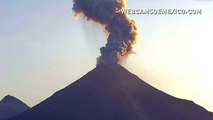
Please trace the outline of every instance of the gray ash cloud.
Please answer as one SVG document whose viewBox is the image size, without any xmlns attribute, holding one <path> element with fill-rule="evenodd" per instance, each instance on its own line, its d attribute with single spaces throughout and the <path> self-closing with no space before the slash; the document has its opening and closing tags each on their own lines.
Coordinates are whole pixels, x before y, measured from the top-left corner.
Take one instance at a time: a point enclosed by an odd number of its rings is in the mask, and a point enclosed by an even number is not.
<svg viewBox="0 0 213 120">
<path fill-rule="evenodd" d="M 92 20 L 101 24 L 102 24 L 109 33 L 109 35 L 107 39 L 107 44 L 99 50 L 101 50 L 101 55 L 98 59 L 97 64 L 104 64 L 108 65 L 113 64 L 117 64 L 121 63 L 123 58 L 125 58 L 128 54 L 132 52 L 133 45 L 136 43 L 137 39 L 137 27 L 134 21 L 130 19 L 127 15 L 123 14 L 119 11 L 126 8 L 126 1 L 124 0 L 72 0 L 74 1 L 73 10 L 75 13 L 75 15 L 80 15 L 82 14 L 86 16 L 88 20 Z"/>
</svg>

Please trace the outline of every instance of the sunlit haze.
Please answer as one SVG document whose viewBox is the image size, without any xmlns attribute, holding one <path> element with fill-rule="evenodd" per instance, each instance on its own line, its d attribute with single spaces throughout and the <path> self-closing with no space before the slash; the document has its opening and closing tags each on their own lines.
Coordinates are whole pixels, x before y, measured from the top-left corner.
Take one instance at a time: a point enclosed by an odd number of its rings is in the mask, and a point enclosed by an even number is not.
<svg viewBox="0 0 213 120">
<path fill-rule="evenodd" d="M 61 1 L 55 0 L 50 1 L 46 0 L 38 0 L 34 1 L 24 0 L 15 1 L 1 0 L 0 3 L 0 99 L 9 94 L 21 99 L 29 105 L 33 106 L 50 96 L 55 92 L 70 84 L 84 75 L 96 66 L 96 58 L 101 55 L 99 48 L 106 43 L 106 33 L 104 33 L 102 26 L 93 22 L 85 22 L 86 18 L 82 17 L 77 20 L 72 11 L 72 0 L 65 0 Z M 133 73 L 137 75 L 142 79 L 153 86 L 169 94 L 179 98 L 191 100 L 204 107 L 209 111 L 213 111 L 213 80 L 212 71 L 213 65 L 212 42 L 213 38 L 212 34 L 213 28 L 213 1 L 209 0 L 181 0 L 177 1 L 171 0 L 155 1 L 135 0 L 127 0 L 128 7 L 133 9 L 154 8 L 158 8 L 167 9 L 171 8 L 194 9 L 202 9 L 202 15 L 128 15 L 137 22 L 140 37 L 138 42 L 134 49 L 137 53 L 128 56 L 124 61 L 123 66 Z"/>
</svg>

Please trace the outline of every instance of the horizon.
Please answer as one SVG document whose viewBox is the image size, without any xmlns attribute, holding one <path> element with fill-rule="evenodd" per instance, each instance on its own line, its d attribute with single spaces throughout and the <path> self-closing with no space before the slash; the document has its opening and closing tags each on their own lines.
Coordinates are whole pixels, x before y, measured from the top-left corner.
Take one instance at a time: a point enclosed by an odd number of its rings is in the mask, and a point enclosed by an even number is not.
<svg viewBox="0 0 213 120">
<path fill-rule="evenodd" d="M 106 43 L 106 36 L 101 25 L 93 22 L 87 22 L 85 17 L 76 19 L 72 10 L 72 0 L 58 1 L 49 2 L 40 0 L 36 1 L 32 1 L 22 0 L 14 2 L 4 0 L 0 2 L 0 16 L 4 16 L 0 19 L 0 89 L 0 99 L 7 95 L 13 96 L 19 99 L 31 107 L 39 103 L 49 97 L 57 91 L 67 86 L 80 78 L 96 67 L 96 58 L 101 55 L 99 48 Z M 212 77 L 211 72 L 213 56 L 211 52 L 213 49 L 211 46 L 212 38 L 211 32 L 213 27 L 213 18 L 211 5 L 213 1 L 193 1 L 189 0 L 185 1 L 157 1 L 151 2 L 135 0 L 127 0 L 127 7 L 135 9 L 154 8 L 158 8 L 202 9 L 203 15 L 128 15 L 137 23 L 140 37 L 138 42 L 134 49 L 137 54 L 129 55 L 122 64 L 126 69 L 154 87 L 171 95 L 180 98 L 194 101 L 197 104 L 202 106 L 208 110 L 213 111 L 213 98 Z"/>
</svg>

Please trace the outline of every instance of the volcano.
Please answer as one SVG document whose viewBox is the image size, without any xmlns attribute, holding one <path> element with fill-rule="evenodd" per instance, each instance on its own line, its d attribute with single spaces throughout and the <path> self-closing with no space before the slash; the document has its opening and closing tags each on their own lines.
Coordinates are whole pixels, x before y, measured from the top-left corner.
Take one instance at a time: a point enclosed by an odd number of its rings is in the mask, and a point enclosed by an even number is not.
<svg viewBox="0 0 213 120">
<path fill-rule="evenodd" d="M 50 97 L 34 107 L 8 120 L 213 120 L 213 113 L 209 112 L 202 107 L 195 104 L 194 102 L 173 97 L 151 86 L 143 81 L 135 75 L 131 73 L 121 66 L 119 65 L 98 65 L 95 69 L 91 71 L 81 78 L 72 84 L 61 90 L 57 92 Z"/>
<path fill-rule="evenodd" d="M 29 106 L 28 106 L 24 103 L 18 99 L 12 96 L 8 95 L 4 97 L 0 102 L 0 120 L 4 120 L 8 119 L 8 118 L 19 114 L 23 112 L 28 109 L 29 109 Z"/>
</svg>

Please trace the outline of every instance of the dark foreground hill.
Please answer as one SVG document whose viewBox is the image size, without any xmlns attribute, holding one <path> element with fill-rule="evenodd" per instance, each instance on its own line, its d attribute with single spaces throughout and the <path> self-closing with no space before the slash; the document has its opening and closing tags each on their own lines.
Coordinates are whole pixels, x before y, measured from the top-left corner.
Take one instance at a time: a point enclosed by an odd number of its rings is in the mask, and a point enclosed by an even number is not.
<svg viewBox="0 0 213 120">
<path fill-rule="evenodd" d="M 7 95 L 9 96 L 4 97 L 0 102 L 0 120 L 4 120 L 8 119 L 8 118 L 19 114 L 23 112 L 28 109 L 30 108 L 26 105 L 26 104 L 14 97 Z"/>
<path fill-rule="evenodd" d="M 213 114 L 209 112 L 203 108 L 197 105 L 191 101 L 184 100 L 173 97 L 165 93 L 160 91 L 149 85 L 122 67 L 118 65 L 111 66 L 99 65 L 98 67 L 91 71 L 80 79 L 75 82 L 67 87 L 57 92 L 52 96 L 31 109 L 17 116 L 8 120 L 213 120 Z"/>
</svg>

